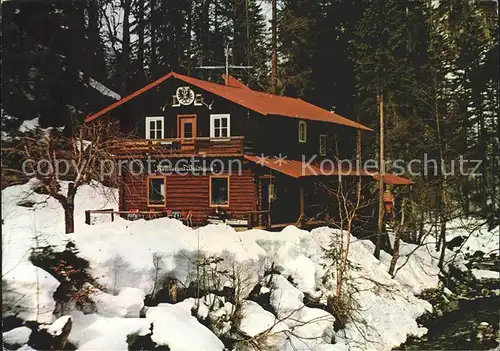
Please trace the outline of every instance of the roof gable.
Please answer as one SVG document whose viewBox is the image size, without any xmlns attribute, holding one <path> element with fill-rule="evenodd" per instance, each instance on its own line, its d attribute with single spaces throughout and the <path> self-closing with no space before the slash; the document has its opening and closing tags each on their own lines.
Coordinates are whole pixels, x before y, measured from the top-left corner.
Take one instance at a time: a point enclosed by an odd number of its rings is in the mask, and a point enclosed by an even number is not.
<svg viewBox="0 0 500 351">
<path fill-rule="evenodd" d="M 223 85 L 179 74 L 174 72 L 171 72 L 166 75 L 156 80 L 96 113 L 86 118 L 84 122 L 89 122 L 99 117 L 156 86 L 171 78 L 175 78 L 224 98 L 232 102 L 264 115 L 279 115 L 287 117 L 332 123 L 343 125 L 359 129 L 372 131 L 368 127 L 326 110 L 322 108 L 299 99 L 281 96 L 255 91 L 249 88 L 241 82 L 233 77 L 229 77 L 228 81 L 229 85 Z"/>
</svg>

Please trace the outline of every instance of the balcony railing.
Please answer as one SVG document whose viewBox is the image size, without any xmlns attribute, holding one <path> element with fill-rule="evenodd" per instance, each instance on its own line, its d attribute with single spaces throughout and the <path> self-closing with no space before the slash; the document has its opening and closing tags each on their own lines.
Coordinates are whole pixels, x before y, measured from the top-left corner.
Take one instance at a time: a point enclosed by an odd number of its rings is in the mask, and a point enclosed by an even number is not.
<svg viewBox="0 0 500 351">
<path fill-rule="evenodd" d="M 248 147 L 245 143 L 245 138 L 242 136 L 234 136 L 226 138 L 220 138 L 200 137 L 185 139 L 178 138 L 158 139 L 151 140 L 145 139 L 124 139 L 116 140 L 111 143 L 111 152 L 118 158 L 137 158 L 143 156 L 158 156 L 167 157 L 199 155 L 200 156 L 241 156 Z"/>
</svg>

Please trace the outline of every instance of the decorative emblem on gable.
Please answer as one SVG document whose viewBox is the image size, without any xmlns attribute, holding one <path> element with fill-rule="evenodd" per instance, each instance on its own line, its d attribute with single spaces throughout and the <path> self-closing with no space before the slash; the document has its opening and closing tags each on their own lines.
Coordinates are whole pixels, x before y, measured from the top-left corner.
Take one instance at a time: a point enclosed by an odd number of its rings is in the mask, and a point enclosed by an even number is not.
<svg viewBox="0 0 500 351">
<path fill-rule="evenodd" d="M 195 94 L 193 90 L 188 86 L 184 86 L 186 87 L 178 87 L 176 91 L 176 97 L 178 102 L 182 105 L 189 105 L 193 103 L 195 99 Z"/>
<path fill-rule="evenodd" d="M 188 86 L 184 86 L 182 87 L 178 87 L 175 94 L 172 97 L 172 107 L 188 106 L 192 104 L 195 106 L 200 106 L 204 105 L 203 98 L 202 94 L 195 94 L 193 90 Z M 168 105 L 165 104 L 162 108 L 163 112 Z"/>
</svg>

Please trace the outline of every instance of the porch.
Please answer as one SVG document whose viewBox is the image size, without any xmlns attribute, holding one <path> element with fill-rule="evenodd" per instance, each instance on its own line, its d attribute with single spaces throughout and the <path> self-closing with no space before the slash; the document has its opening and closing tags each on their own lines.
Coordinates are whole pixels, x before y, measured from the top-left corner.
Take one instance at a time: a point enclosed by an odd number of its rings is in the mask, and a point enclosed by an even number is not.
<svg viewBox="0 0 500 351">
<path fill-rule="evenodd" d="M 174 157 L 199 156 L 225 157 L 230 156 L 242 156 L 246 152 L 251 152 L 251 143 L 242 136 L 233 136 L 225 138 L 197 137 L 191 138 L 176 138 L 154 139 L 135 139 L 125 138 L 111 141 L 109 146 L 111 151 L 115 156 L 115 158 L 138 158 L 146 156 L 159 157 Z"/>
</svg>

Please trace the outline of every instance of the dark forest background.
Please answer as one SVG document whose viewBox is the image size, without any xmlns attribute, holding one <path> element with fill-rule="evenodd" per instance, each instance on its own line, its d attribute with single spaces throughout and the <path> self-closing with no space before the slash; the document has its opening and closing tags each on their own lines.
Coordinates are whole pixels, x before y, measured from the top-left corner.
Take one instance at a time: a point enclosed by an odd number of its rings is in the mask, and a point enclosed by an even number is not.
<svg viewBox="0 0 500 351">
<path fill-rule="evenodd" d="M 139 0 L 35 1 L 12 0 L 2 2 L 2 125 L 4 129 L 16 130 L 23 121 L 38 117 L 42 126 L 60 126 L 75 118 L 80 120 L 117 99 L 105 87 L 123 96 L 172 71 L 220 82 L 222 71 L 197 69 L 201 65 L 225 65 L 225 46 L 230 48 L 230 64 L 252 65 L 253 69 L 235 70 L 230 73 L 255 89 L 298 97 L 378 129 L 379 115 L 377 97 L 384 100 L 387 159 L 423 159 L 423 155 L 442 160 L 446 168 L 422 175 L 415 186 L 419 202 L 436 209 L 448 208 L 450 214 L 456 210 L 498 218 L 499 181 L 498 118 L 499 88 L 498 5 L 496 1 L 444 0 L 401 1 L 397 0 L 277 0 L 276 26 L 277 68 L 277 85 L 271 86 L 271 0 Z M 452 160 L 460 158 L 481 160 L 480 175 L 465 177 L 449 175 Z M 375 157 L 377 152 L 377 133 L 370 133 L 363 137 L 363 157 Z"/>
</svg>

